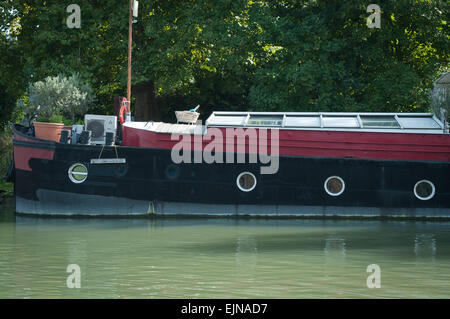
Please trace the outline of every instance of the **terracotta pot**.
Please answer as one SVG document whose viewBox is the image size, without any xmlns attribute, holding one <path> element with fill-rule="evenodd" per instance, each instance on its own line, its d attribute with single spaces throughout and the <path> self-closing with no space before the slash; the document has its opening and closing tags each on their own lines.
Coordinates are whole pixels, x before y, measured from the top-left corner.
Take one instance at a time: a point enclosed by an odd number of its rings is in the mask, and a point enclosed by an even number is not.
<svg viewBox="0 0 450 319">
<path fill-rule="evenodd" d="M 59 142 L 62 129 L 63 129 L 64 125 L 63 123 L 55 123 L 39 122 L 35 122 L 33 123 L 35 130 L 35 136 L 38 138 L 54 141 Z"/>
</svg>

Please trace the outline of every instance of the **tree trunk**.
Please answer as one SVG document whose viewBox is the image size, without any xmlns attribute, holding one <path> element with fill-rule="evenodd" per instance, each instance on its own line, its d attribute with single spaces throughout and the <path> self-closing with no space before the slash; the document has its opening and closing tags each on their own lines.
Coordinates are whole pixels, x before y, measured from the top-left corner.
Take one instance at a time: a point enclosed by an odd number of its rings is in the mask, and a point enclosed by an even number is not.
<svg viewBox="0 0 450 319">
<path fill-rule="evenodd" d="M 132 93 L 136 98 L 136 102 L 131 107 L 135 122 L 136 121 L 161 121 L 161 113 L 158 106 L 154 88 L 154 83 L 151 81 L 148 82 L 140 83 L 132 87 Z"/>
</svg>

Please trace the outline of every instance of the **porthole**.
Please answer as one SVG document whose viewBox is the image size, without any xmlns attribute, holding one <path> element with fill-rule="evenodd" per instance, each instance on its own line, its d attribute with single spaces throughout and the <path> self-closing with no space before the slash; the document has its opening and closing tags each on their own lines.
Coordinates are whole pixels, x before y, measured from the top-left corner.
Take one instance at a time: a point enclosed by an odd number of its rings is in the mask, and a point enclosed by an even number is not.
<svg viewBox="0 0 450 319">
<path fill-rule="evenodd" d="M 324 184 L 324 188 L 327 193 L 332 196 L 338 196 L 342 194 L 344 192 L 345 188 L 345 183 L 343 179 L 341 177 L 337 176 L 332 176 L 328 178 L 327 178 Z"/>
<path fill-rule="evenodd" d="M 435 193 L 435 187 L 433 183 L 427 180 L 420 180 L 415 184 L 414 189 L 414 193 L 417 198 L 421 200 L 428 200 L 434 197 Z"/>
<path fill-rule="evenodd" d="M 165 174 L 166 178 L 171 180 L 175 180 L 179 177 L 180 173 L 180 168 L 179 166 L 174 164 L 171 164 L 167 166 L 165 170 Z"/>
<path fill-rule="evenodd" d="M 237 178 L 236 182 L 238 187 L 241 191 L 248 192 L 252 191 L 256 186 L 257 182 L 256 178 L 254 174 L 249 172 L 242 172 Z"/>
<path fill-rule="evenodd" d="M 115 176 L 120 178 L 125 176 L 127 174 L 128 170 L 128 165 L 126 164 L 121 163 L 114 166 L 114 172 Z"/>
<path fill-rule="evenodd" d="M 88 173 L 86 166 L 80 163 L 76 163 L 69 168 L 68 173 L 69 179 L 74 183 L 78 183 L 76 184 L 82 183 L 87 179 Z"/>
</svg>

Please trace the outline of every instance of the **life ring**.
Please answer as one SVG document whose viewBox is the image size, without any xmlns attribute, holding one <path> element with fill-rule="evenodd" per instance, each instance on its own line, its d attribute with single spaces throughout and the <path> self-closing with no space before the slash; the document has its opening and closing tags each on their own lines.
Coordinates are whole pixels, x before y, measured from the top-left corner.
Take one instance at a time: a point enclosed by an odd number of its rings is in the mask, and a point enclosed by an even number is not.
<svg viewBox="0 0 450 319">
<path fill-rule="evenodd" d="M 125 118 L 126 114 L 124 113 L 128 112 L 128 108 L 126 104 L 127 100 L 124 96 L 123 99 L 121 103 L 120 111 L 119 112 L 119 116 L 120 124 L 123 124 L 125 122 Z"/>
</svg>

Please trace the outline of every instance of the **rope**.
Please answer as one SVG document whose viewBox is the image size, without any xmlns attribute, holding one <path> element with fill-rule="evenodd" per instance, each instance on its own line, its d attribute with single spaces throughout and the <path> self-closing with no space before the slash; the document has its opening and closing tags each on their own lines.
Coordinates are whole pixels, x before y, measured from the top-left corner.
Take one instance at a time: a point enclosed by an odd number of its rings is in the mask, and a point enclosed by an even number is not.
<svg viewBox="0 0 450 319">
<path fill-rule="evenodd" d="M 105 146 L 104 143 L 101 150 L 101 151 L 99 155 L 98 159 L 100 159 Z"/>
<path fill-rule="evenodd" d="M 117 145 L 114 145 L 115 155 L 116 153 L 116 158 L 118 158 Z M 103 145 L 100 153 L 98 159 L 100 159 L 104 149 L 105 145 Z"/>
</svg>

